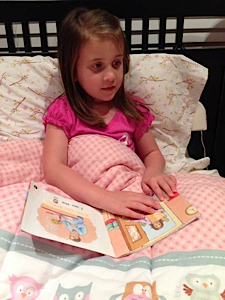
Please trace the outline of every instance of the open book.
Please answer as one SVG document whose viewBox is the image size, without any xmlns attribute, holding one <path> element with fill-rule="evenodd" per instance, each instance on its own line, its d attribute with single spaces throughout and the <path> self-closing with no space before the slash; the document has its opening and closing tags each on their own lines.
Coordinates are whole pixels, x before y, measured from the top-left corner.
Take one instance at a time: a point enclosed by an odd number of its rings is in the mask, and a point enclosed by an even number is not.
<svg viewBox="0 0 225 300">
<path fill-rule="evenodd" d="M 133 220 L 123 217 L 113 215 L 110 213 L 99 210 L 71 199 L 65 198 L 47 191 L 41 188 L 33 181 L 29 187 L 23 216 L 21 226 L 21 230 L 36 236 L 57 241 L 108 255 L 114 257 L 119 257 L 128 254 L 145 247 L 150 246 L 191 222 L 198 218 L 200 214 L 186 199 L 177 193 L 174 197 L 168 199 L 163 202 L 160 202 L 161 208 L 151 215 L 146 215 L 142 220 Z"/>
</svg>

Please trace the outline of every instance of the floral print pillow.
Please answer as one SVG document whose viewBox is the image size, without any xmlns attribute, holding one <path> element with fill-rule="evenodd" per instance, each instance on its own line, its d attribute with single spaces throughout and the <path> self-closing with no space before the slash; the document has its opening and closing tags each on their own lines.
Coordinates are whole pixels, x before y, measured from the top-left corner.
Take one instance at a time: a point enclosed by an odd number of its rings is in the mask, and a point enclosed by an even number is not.
<svg viewBox="0 0 225 300">
<path fill-rule="evenodd" d="M 21 138 L 26 139 L 44 139 L 44 130 L 42 118 L 49 104 L 63 92 L 63 88 L 60 77 L 58 67 L 58 60 L 50 57 L 45 57 L 41 56 L 29 57 L 0 57 L 0 142 L 3 141 Z"/>
<path fill-rule="evenodd" d="M 196 161 L 186 156 L 187 147 L 191 134 L 193 119 L 197 104 L 206 82 L 208 74 L 208 70 L 204 67 L 189 59 L 181 55 L 155 54 L 132 54 L 129 72 L 125 77 L 125 88 L 130 92 L 140 97 L 148 104 L 151 111 L 155 116 L 155 120 L 152 126 L 152 131 L 161 150 L 166 160 L 166 172 L 170 172 L 189 171 L 195 169 L 204 169 L 209 163 L 209 157 Z M 18 139 L 44 139 L 44 129 L 42 118 L 47 108 L 53 100 L 63 93 L 63 87 L 60 76 L 58 66 L 58 60 L 54 58 L 39 56 L 30 57 L 16 57 L 10 56 L 0 57 L 0 142 Z"/>
<path fill-rule="evenodd" d="M 158 145 L 166 160 L 166 172 L 175 172 L 190 171 L 196 169 L 204 169 L 209 163 L 209 158 L 205 158 L 198 160 L 194 160 L 186 156 L 187 150 L 187 146 L 190 140 L 194 116 L 198 102 L 207 80 L 208 76 L 208 69 L 186 57 L 182 55 L 156 54 L 135 54 L 131 55 L 129 72 L 125 75 L 125 88 L 131 93 L 142 98 L 149 107 L 155 118 L 152 125 L 152 131 Z"/>
</svg>

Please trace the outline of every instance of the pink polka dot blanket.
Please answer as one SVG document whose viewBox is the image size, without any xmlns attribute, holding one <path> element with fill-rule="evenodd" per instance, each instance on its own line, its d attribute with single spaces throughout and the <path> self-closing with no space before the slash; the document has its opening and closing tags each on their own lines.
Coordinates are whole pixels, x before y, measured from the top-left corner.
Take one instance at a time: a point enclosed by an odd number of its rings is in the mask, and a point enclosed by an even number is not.
<svg viewBox="0 0 225 300">
<path fill-rule="evenodd" d="M 124 257 L 116 259 L 76 247 L 35 237 L 20 231 L 20 224 L 24 206 L 26 192 L 30 181 L 34 180 L 42 187 L 48 190 L 65 196 L 64 193 L 46 184 L 43 175 L 42 160 L 43 142 L 35 140 L 17 140 L 0 144 L 0 299 L 29 299 L 54 300 L 58 299 L 103 300 L 126 300 L 130 299 L 155 300 L 202 299 L 206 300 L 219 299 L 225 299 L 225 179 L 221 177 L 191 173 L 176 173 L 179 193 L 189 200 L 201 213 L 201 218 L 152 246 Z M 95 184 L 110 190 L 128 190 L 140 192 L 141 188 L 140 184 L 144 167 L 138 156 L 123 144 L 110 138 L 96 135 L 84 135 L 71 139 L 68 150 L 68 165 Z"/>
</svg>

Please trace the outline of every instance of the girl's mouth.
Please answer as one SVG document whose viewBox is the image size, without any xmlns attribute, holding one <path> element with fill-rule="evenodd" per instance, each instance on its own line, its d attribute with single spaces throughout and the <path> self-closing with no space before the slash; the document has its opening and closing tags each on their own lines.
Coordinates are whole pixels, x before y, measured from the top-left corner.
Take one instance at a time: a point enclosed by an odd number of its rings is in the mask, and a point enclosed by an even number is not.
<svg viewBox="0 0 225 300">
<path fill-rule="evenodd" d="M 107 91 L 111 91 L 115 89 L 115 86 L 111 86 L 111 87 L 102 88 L 102 90 Z"/>
</svg>

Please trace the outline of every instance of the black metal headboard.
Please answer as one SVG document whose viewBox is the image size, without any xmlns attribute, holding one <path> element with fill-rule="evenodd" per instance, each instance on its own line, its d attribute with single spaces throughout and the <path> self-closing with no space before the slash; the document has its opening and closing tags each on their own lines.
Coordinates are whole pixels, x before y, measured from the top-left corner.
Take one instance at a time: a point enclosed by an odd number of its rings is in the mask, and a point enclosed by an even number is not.
<svg viewBox="0 0 225 300">
<path fill-rule="evenodd" d="M 165 1 L 161 0 L 153 1 L 146 0 L 142 1 L 110 0 L 90 0 L 86 1 L 66 0 L 58 0 L 47 1 L 43 0 L 31 1 L 0 1 L 0 24 L 5 27 L 5 32 L 0 32 L 0 43 L 5 40 L 5 46 L 0 47 L 0 55 L 24 55 L 28 56 L 37 54 L 55 56 L 57 55 L 57 42 L 54 46 L 49 43 L 50 38 L 57 40 L 57 34 L 61 21 L 69 10 L 76 6 L 105 9 L 118 16 L 123 24 L 123 28 L 130 48 L 130 53 L 148 53 L 161 52 L 183 54 L 205 66 L 209 69 L 209 79 L 202 95 L 201 100 L 207 111 L 208 123 L 208 129 L 203 134 L 204 143 L 206 147 L 206 155 L 211 158 L 210 168 L 217 168 L 221 175 L 225 176 L 225 7 L 224 0 L 205 1 L 201 0 L 190 0 L 185 2 L 176 0 Z M 185 28 L 185 21 L 193 17 L 204 18 L 221 18 L 221 26 L 216 26 L 212 28 Z M 203 154 L 200 132 L 193 132 L 189 148 L 190 157 L 201 158 Z M 224 39 L 217 41 L 209 39 L 202 41 L 197 40 L 191 41 L 185 41 L 185 35 L 203 33 L 224 35 Z M 31 23 L 36 23 L 39 28 L 38 32 L 31 32 L 30 28 Z M 152 28 L 149 20 L 158 20 L 158 27 Z M 48 32 L 48 25 L 55 23 L 55 32 Z M 14 32 L 14 24 L 20 24 L 21 32 Z M 40 45 L 32 45 L 32 39 L 40 38 Z M 23 40 L 22 46 L 18 46 L 15 41 L 19 38 Z M 175 25 L 171 28 L 167 22 L 172 20 Z M 138 21 L 138 29 L 133 25 Z M 166 38 L 173 35 L 173 40 Z"/>
</svg>

